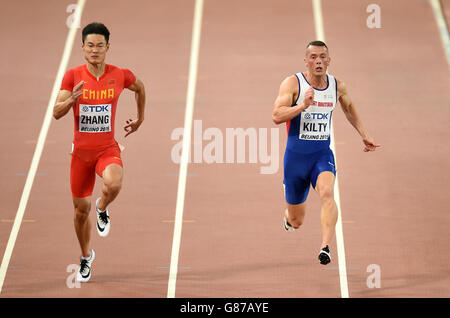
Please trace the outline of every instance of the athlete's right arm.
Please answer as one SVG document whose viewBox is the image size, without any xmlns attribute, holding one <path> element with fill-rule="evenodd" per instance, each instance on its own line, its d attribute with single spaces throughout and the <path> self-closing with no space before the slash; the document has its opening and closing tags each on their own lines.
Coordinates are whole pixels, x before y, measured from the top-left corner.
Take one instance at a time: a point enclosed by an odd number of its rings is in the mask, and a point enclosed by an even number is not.
<svg viewBox="0 0 450 318">
<path fill-rule="evenodd" d="M 279 95 L 275 101 L 273 110 L 272 115 L 272 119 L 275 124 L 280 124 L 288 121 L 294 118 L 310 105 L 308 104 L 307 106 L 303 103 L 299 105 L 293 106 L 298 95 L 298 81 L 294 75 L 288 77 L 281 83 L 279 91 Z"/>
<path fill-rule="evenodd" d="M 82 87 L 84 83 L 83 80 L 74 87 L 72 92 L 68 90 L 60 90 L 58 95 L 56 101 L 53 111 L 53 115 L 55 119 L 59 119 L 67 114 L 82 93 Z"/>
</svg>

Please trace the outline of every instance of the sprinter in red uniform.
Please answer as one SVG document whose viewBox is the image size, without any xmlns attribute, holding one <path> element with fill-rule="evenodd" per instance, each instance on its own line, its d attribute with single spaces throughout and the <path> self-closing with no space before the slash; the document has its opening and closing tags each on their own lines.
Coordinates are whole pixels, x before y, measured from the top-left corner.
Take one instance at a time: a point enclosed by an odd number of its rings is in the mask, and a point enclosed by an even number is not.
<svg viewBox="0 0 450 318">
<path fill-rule="evenodd" d="M 74 136 L 72 150 L 70 181 L 75 212 L 74 221 L 75 229 L 81 249 L 80 269 L 77 274 L 77 281 L 86 282 L 90 279 L 92 263 L 95 257 L 95 252 L 90 246 L 90 237 L 91 225 L 89 219 L 89 214 L 91 206 L 91 197 L 95 183 L 95 173 L 103 178 L 102 194 L 96 201 L 97 223 L 96 227 L 100 236 L 104 237 L 108 235 L 110 227 L 110 219 L 107 207 L 117 196 L 122 186 L 123 166 L 120 154 L 121 150 L 114 137 L 115 117 L 118 99 L 122 91 L 126 88 L 135 92 L 137 105 L 137 120 L 127 120 L 124 128 L 127 136 L 137 130 L 144 120 L 145 90 L 143 83 L 129 69 L 123 69 L 105 63 L 106 54 L 109 49 L 109 32 L 105 25 L 98 23 L 91 23 L 82 30 L 82 47 L 87 64 L 68 70 L 64 76 L 59 94 L 54 107 L 54 118 L 59 119 L 73 109 L 74 118 Z"/>
</svg>

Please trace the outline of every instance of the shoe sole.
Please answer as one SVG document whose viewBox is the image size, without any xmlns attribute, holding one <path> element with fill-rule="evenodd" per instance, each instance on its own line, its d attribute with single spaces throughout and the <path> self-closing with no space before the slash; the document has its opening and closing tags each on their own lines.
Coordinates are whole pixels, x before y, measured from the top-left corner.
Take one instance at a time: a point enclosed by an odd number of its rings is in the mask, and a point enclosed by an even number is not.
<svg viewBox="0 0 450 318">
<path fill-rule="evenodd" d="M 77 282 L 83 283 L 87 283 L 90 279 L 91 275 L 91 272 L 87 278 L 82 277 L 78 272 L 77 277 Z"/>
<path fill-rule="evenodd" d="M 325 265 L 329 264 L 331 262 L 331 258 L 329 254 L 324 251 L 321 251 L 319 254 L 318 258 L 320 262 L 320 264 Z"/>
</svg>

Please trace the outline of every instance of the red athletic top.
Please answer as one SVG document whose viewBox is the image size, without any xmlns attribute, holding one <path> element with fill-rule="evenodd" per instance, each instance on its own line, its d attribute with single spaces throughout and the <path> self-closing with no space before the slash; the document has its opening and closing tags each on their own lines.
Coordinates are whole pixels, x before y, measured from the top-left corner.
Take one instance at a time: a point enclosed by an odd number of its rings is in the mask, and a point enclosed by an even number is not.
<svg viewBox="0 0 450 318">
<path fill-rule="evenodd" d="M 88 149 L 101 148 L 107 147 L 116 144 L 114 137 L 114 127 L 117 102 L 122 91 L 135 83 L 136 79 L 133 73 L 127 69 L 121 69 L 112 65 L 106 64 L 104 74 L 98 79 L 91 74 L 87 68 L 87 65 L 82 65 L 67 71 L 62 81 L 61 90 L 66 90 L 71 91 L 81 81 L 85 81 L 82 90 L 82 94 L 73 106 L 74 120 L 74 137 L 73 142 L 75 147 Z"/>
</svg>

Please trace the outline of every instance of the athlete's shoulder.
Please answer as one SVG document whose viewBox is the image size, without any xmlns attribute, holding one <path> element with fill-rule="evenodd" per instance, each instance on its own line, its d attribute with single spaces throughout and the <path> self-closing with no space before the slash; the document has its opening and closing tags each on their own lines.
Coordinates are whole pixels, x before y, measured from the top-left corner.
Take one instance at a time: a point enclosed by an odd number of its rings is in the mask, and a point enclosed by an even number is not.
<svg viewBox="0 0 450 318">
<path fill-rule="evenodd" d="M 117 66 L 110 64 L 105 64 L 105 68 L 107 68 L 109 72 L 110 71 L 120 70 L 121 69 Z"/>
<path fill-rule="evenodd" d="M 108 64 L 106 64 L 105 67 L 107 67 L 109 71 L 120 71 L 128 68 L 124 68 L 116 65 Z"/>
<path fill-rule="evenodd" d="M 336 77 L 334 77 L 336 81 L 337 89 L 339 95 L 341 96 L 346 94 L 347 93 L 347 89 L 346 85 L 344 81 L 340 80 Z"/>
<path fill-rule="evenodd" d="M 281 83 L 279 90 L 279 96 L 291 95 L 294 101 L 296 99 L 299 93 L 299 81 L 296 75 L 292 74 L 284 78 L 282 82 Z"/>
<path fill-rule="evenodd" d="M 283 79 L 283 80 L 280 86 L 286 89 L 291 89 L 298 90 L 299 80 L 298 75 L 296 74 L 292 74 Z"/>
<path fill-rule="evenodd" d="M 84 65 L 81 65 L 74 67 L 67 70 L 64 76 L 65 79 L 69 79 L 74 80 L 81 78 L 83 78 L 85 71 L 86 66 Z"/>
<path fill-rule="evenodd" d="M 76 81 L 82 76 L 78 75 L 80 74 L 83 68 L 83 65 L 79 65 L 81 66 L 74 67 L 67 70 L 63 77 L 61 84 L 61 90 L 65 90 L 72 91 Z"/>
<path fill-rule="evenodd" d="M 108 78 L 123 79 L 123 72 L 121 68 L 117 66 L 110 64 L 106 64 L 105 67 L 105 76 L 103 77 Z"/>
<path fill-rule="evenodd" d="M 121 70 L 120 68 L 114 65 L 110 64 L 105 64 L 105 71 L 108 73 L 120 72 Z"/>
<path fill-rule="evenodd" d="M 111 77 L 120 78 L 119 82 L 122 83 L 124 88 L 128 88 L 133 84 L 135 83 L 136 79 L 135 74 L 134 76 L 133 72 L 126 68 L 121 68 L 117 66 L 107 64 L 109 77 L 110 76 Z"/>
<path fill-rule="evenodd" d="M 109 64 L 106 64 L 107 69 L 108 67 L 108 72 L 113 73 L 113 72 L 117 72 L 121 73 L 125 75 L 127 75 L 127 73 L 132 73 L 128 68 L 124 68 L 117 66 Z"/>
</svg>

